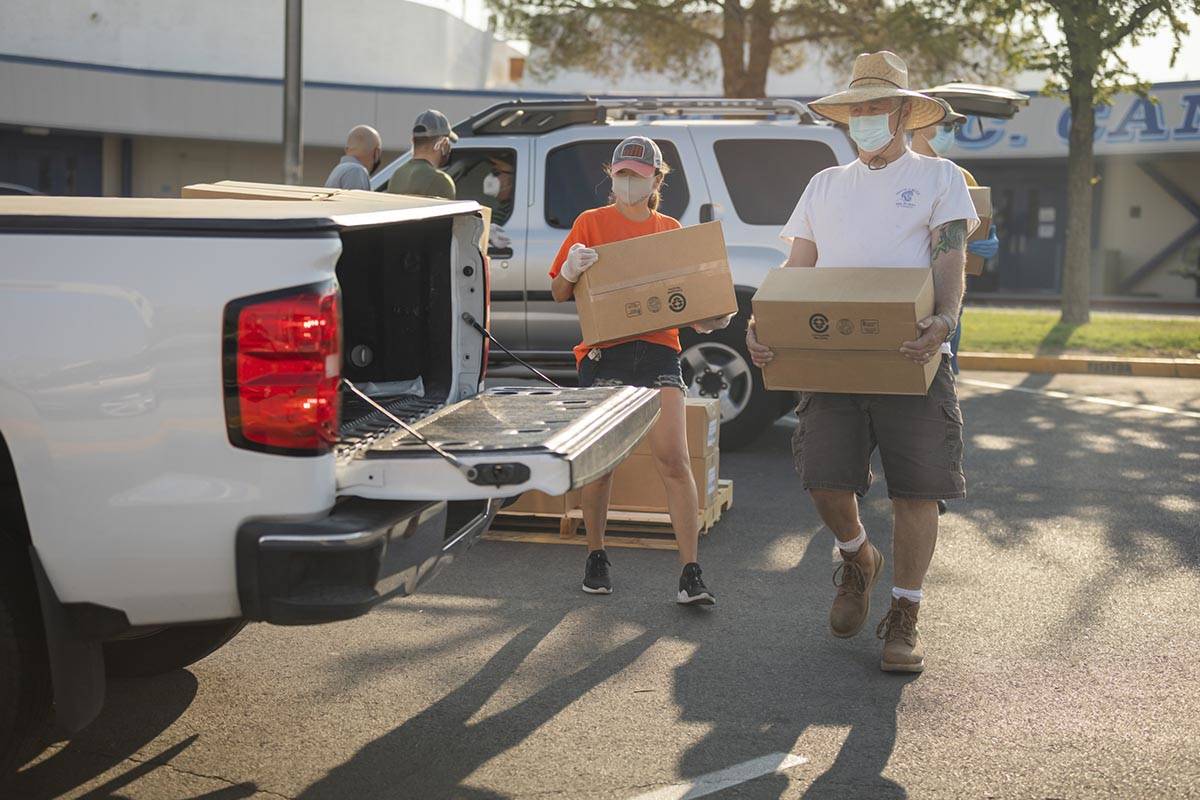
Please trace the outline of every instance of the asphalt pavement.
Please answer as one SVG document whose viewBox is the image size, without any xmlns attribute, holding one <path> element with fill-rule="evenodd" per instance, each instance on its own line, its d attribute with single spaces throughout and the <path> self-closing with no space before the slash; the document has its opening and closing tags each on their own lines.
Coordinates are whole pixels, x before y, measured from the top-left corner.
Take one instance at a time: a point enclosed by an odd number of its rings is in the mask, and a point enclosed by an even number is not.
<svg viewBox="0 0 1200 800">
<path fill-rule="evenodd" d="M 749 451 L 722 453 L 722 474 L 735 482 L 735 505 L 702 544 L 701 561 L 719 604 L 709 611 L 676 607 L 674 552 L 612 549 L 615 594 L 596 598 L 578 591 L 585 553 L 582 547 L 483 542 L 415 597 L 389 603 L 360 620 L 316 628 L 248 627 L 228 646 L 190 669 L 148 680 L 112 682 L 104 716 L 74 740 L 56 743 L 23 771 L 10 797 L 233 798 L 694 798 L 1200 798 L 1200 381 L 971 372 L 959 387 L 967 426 L 968 499 L 953 504 L 943 523 L 921 613 L 928 667 L 920 677 L 880 673 L 874 628 L 887 599 L 891 565 L 873 594 L 872 620 L 855 639 L 838 641 L 827 632 L 833 545 L 791 471 L 789 421 L 777 423 Z M 865 526 L 886 555 L 890 551 L 889 506 L 881 479 L 864 502 Z"/>
</svg>

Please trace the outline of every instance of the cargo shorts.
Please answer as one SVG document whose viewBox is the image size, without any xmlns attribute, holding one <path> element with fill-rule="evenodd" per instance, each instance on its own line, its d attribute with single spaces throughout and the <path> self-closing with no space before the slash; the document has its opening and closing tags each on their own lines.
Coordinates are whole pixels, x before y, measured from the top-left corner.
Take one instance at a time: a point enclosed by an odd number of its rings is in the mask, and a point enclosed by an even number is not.
<svg viewBox="0 0 1200 800">
<path fill-rule="evenodd" d="M 795 465 L 805 490 L 818 489 L 852 491 L 861 497 L 866 494 L 872 483 L 871 456 L 878 447 L 889 492 L 892 499 L 947 500 L 966 497 L 966 486 L 962 463 L 963 449 L 963 420 L 948 356 L 944 356 L 930 387 L 925 396 L 803 393 L 797 409 L 798 423 L 792 440 Z"/>
</svg>

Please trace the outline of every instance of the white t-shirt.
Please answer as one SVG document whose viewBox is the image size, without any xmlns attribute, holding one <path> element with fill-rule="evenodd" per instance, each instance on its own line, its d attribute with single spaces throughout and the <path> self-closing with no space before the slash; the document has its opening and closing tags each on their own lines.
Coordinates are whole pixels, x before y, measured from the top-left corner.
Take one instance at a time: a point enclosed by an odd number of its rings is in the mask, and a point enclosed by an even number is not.
<svg viewBox="0 0 1200 800">
<path fill-rule="evenodd" d="M 923 156 L 908 150 L 882 170 L 871 170 L 859 158 L 844 166 L 827 168 L 812 178 L 780 235 L 786 240 L 801 238 L 813 241 L 817 249 L 816 267 L 930 267 L 933 231 L 948 221 L 966 219 L 968 235 L 980 223 L 961 172 L 950 160 Z M 942 352 L 950 353 L 949 344 L 943 344 Z"/>
</svg>

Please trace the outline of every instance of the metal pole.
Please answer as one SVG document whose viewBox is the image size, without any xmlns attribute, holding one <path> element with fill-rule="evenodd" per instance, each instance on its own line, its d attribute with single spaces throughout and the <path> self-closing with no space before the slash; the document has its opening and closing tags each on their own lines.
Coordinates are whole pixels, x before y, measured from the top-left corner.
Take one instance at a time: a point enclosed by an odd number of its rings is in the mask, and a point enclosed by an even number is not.
<svg viewBox="0 0 1200 800">
<path fill-rule="evenodd" d="M 284 147 L 284 183 L 291 185 L 301 185 L 303 178 L 302 131 L 301 123 L 302 97 L 302 0 L 286 0 L 285 23 L 283 143 Z"/>
</svg>

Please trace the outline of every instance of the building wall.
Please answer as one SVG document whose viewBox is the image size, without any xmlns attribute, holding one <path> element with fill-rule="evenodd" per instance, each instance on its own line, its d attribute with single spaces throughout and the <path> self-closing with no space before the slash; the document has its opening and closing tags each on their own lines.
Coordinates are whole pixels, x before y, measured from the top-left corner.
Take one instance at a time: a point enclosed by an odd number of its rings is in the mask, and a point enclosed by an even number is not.
<svg viewBox="0 0 1200 800">
<path fill-rule="evenodd" d="M 138 137 L 133 140 L 133 195 L 144 197 L 179 197 L 182 187 L 188 184 L 232 179 L 248 181 L 281 183 L 283 179 L 283 155 L 281 146 L 260 144 L 149 137 Z M 305 147 L 304 152 L 304 184 L 320 186 L 343 153 L 339 148 Z"/>
<path fill-rule="evenodd" d="M 1103 162 L 1103 180 L 1100 185 L 1099 250 L 1114 250 L 1119 252 L 1122 276 L 1127 277 L 1153 256 L 1197 223 L 1197 219 L 1140 169 L 1137 160 L 1109 158 Z M 1170 273 L 1185 266 L 1178 252 L 1134 288 L 1134 292 L 1181 298 L 1194 297 L 1195 282 Z M 1195 156 L 1150 160 L 1160 172 L 1177 186 L 1200 202 L 1200 154 Z M 1135 207 L 1140 210 L 1140 217 L 1132 215 Z M 1200 237 L 1195 237 L 1191 244 L 1200 244 Z"/>
<path fill-rule="evenodd" d="M 0 5 L 0 53 L 125 67 L 271 78 L 283 77 L 284 0 L 4 0 Z M 522 55 L 496 37 L 442 10 L 401 0 L 310 0 L 304 4 L 304 73 L 306 80 L 375 85 L 397 85 L 469 89 L 508 84 L 508 58 Z"/>
</svg>

